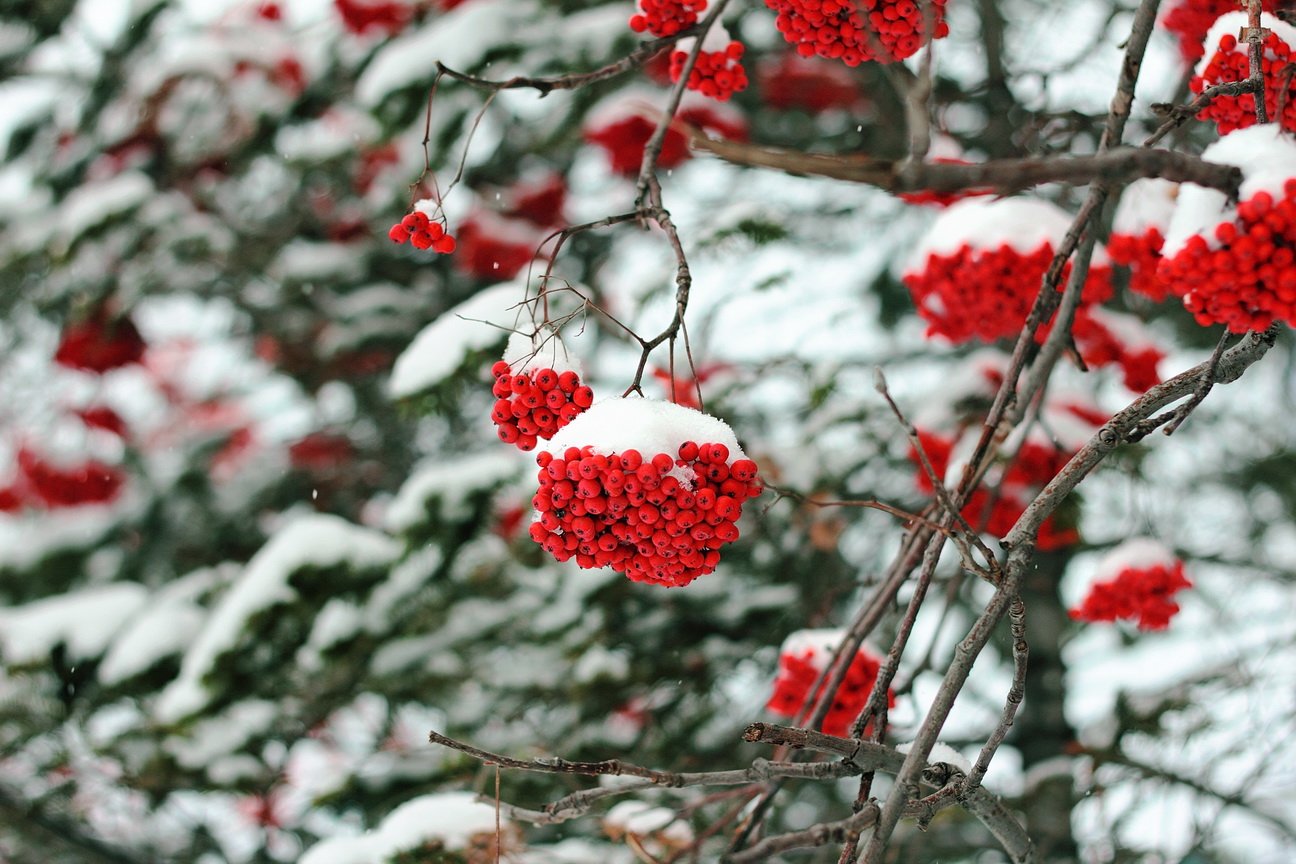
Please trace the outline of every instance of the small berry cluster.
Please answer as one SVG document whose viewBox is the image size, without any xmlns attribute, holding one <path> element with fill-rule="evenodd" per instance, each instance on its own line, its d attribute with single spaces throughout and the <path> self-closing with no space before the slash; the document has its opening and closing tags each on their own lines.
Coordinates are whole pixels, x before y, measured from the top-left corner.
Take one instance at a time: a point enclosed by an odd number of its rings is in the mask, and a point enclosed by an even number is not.
<svg viewBox="0 0 1296 864">
<path fill-rule="evenodd" d="M 740 61 L 744 53 L 743 43 L 731 40 L 723 50 L 713 51 L 703 50 L 699 52 L 686 87 L 718 101 L 728 101 L 734 93 L 744 91 L 748 85 L 748 77 Z M 689 54 L 688 50 L 677 50 L 671 53 L 670 64 L 671 81 L 679 81 Z"/>
<path fill-rule="evenodd" d="M 835 63 L 828 62 L 816 57 L 803 57 L 794 52 L 781 52 L 778 56 L 762 62 L 758 67 L 758 85 L 763 102 L 768 106 L 777 110 L 801 109 L 812 115 L 835 109 L 853 110 L 868 105 L 858 83 L 848 70 Z"/>
<path fill-rule="evenodd" d="M 1125 386 L 1133 392 L 1142 393 L 1161 382 L 1157 367 L 1166 354 L 1150 340 L 1135 340 L 1112 326 L 1113 321 L 1127 320 L 1127 316 L 1116 317 L 1114 313 L 1102 312 L 1095 314 L 1095 310 L 1082 310 L 1077 312 L 1073 325 L 1072 334 L 1081 357 L 1089 368 L 1094 368 L 1114 364 L 1121 369 Z"/>
<path fill-rule="evenodd" d="M 593 404 L 592 388 L 581 384 L 578 372 L 568 370 L 560 373 L 551 368 L 527 369 L 515 375 L 508 361 L 500 360 L 491 367 L 495 380 L 492 391 L 497 400 L 491 414 L 499 439 L 526 452 L 534 449 L 538 439 L 550 439 L 560 429 Z"/>
<path fill-rule="evenodd" d="M 701 13 L 706 9 L 708 0 L 639 0 L 638 6 L 641 11 L 633 15 L 629 20 L 629 26 L 635 32 L 648 32 L 652 35 L 659 38 L 672 36 L 696 24 Z"/>
<path fill-rule="evenodd" d="M 725 444 L 686 442 L 680 445 L 677 458 L 665 453 L 646 455 L 630 448 L 619 453 L 599 453 L 592 447 L 569 447 L 560 455 L 542 451 L 537 456 L 539 489 L 532 500 L 539 517 L 530 527 L 531 538 L 559 561 L 574 559 L 581 568 L 611 567 L 634 581 L 678 587 L 714 570 L 720 559 L 719 548 L 739 538 L 738 520 L 744 502 L 761 491 L 755 462 L 741 458 L 729 463 L 729 449 Z"/>
<path fill-rule="evenodd" d="M 1140 630 L 1164 630 L 1180 608 L 1173 598 L 1175 592 L 1192 587 L 1192 583 L 1184 576 L 1184 564 L 1176 559 L 1166 561 L 1152 562 L 1121 568 L 1114 578 L 1095 582 L 1080 605 L 1069 612 L 1071 619 L 1088 622 L 1113 622 L 1119 619 L 1135 620 Z"/>
<path fill-rule="evenodd" d="M 1264 41 L 1263 71 L 1265 104 L 1270 122 L 1278 122 L 1286 130 L 1296 130 L 1296 90 L 1288 66 L 1292 59 L 1292 47 L 1275 32 L 1269 32 Z M 1209 58 L 1190 79 L 1190 88 L 1196 95 L 1217 84 L 1247 80 L 1250 74 L 1249 45 L 1238 42 L 1235 26 L 1232 31 L 1223 33 Z M 1254 94 L 1246 93 L 1235 96 L 1218 96 L 1197 114 L 1198 119 L 1215 122 L 1221 135 L 1254 125 L 1256 121 Z M 1226 17 L 1246 27 L 1246 14 L 1237 13 Z M 1281 23 L 1269 18 L 1265 24 L 1266 28 Z"/>
<path fill-rule="evenodd" d="M 419 209 L 414 209 L 389 229 L 388 235 L 393 242 L 400 244 L 408 242 L 419 250 L 431 249 L 440 254 L 449 254 L 455 251 L 456 239 L 447 232 L 441 222 L 432 220 L 426 213 Z"/>
<path fill-rule="evenodd" d="M 98 460 L 92 459 L 71 467 L 58 466 L 26 446 L 19 448 L 16 459 L 17 479 L 0 489 L 0 512 L 16 512 L 26 509 L 58 509 L 89 505 L 110 503 L 120 495 L 126 481 L 126 474 L 119 469 Z"/>
<path fill-rule="evenodd" d="M 641 167 L 646 146 L 657 126 L 657 117 L 632 108 L 614 119 L 593 126 L 585 131 L 586 140 L 601 147 L 605 151 L 613 171 L 627 177 L 636 177 Z M 695 105 L 681 108 L 676 117 L 680 124 L 687 124 L 731 140 L 746 140 L 747 128 L 740 115 L 725 106 L 730 113 L 723 113 L 721 106 Z M 691 157 L 684 129 L 674 124 L 667 129 L 656 164 L 659 169 L 666 170 L 675 168 Z"/>
<path fill-rule="evenodd" d="M 1180 0 L 1161 18 L 1161 26 L 1178 37 L 1180 50 L 1184 59 L 1191 63 L 1200 59 L 1204 52 L 1203 40 L 1213 24 L 1223 15 L 1238 10 L 1238 0 Z M 1262 0 L 1261 8 L 1266 12 L 1273 12 L 1279 0 Z"/>
<path fill-rule="evenodd" d="M 966 242 L 951 255 L 929 254 L 922 269 L 905 273 L 902 279 L 913 296 L 918 312 L 928 322 L 927 337 L 941 335 L 955 344 L 977 339 L 988 342 L 1013 336 L 1023 328 L 1043 276 L 1053 259 L 1053 244 L 1045 242 L 1030 253 L 1022 253 L 1005 243 L 996 248 L 978 250 Z M 1088 304 L 1102 302 L 1111 296 L 1110 269 L 1095 265 L 1090 271 L 1082 293 L 1082 302 Z M 1059 285 L 1065 285 L 1069 272 L 1069 264 Z"/>
<path fill-rule="evenodd" d="M 1112 263 L 1129 269 L 1129 284 L 1130 289 L 1157 302 L 1163 301 L 1172 293 L 1170 285 L 1161 281 L 1157 275 L 1157 270 L 1161 260 L 1161 250 L 1164 244 L 1164 236 L 1160 229 L 1152 227 L 1140 234 L 1124 234 L 1113 232 L 1105 245 Z"/>
<path fill-rule="evenodd" d="M 139 331 L 128 316 L 111 319 L 107 310 L 101 307 L 84 320 L 67 327 L 63 332 L 53 360 L 61 366 L 101 374 L 113 369 L 141 362 L 147 347 Z"/>
<path fill-rule="evenodd" d="M 402 0 L 334 0 L 334 5 L 346 29 L 353 34 L 362 35 L 372 31 L 389 36 L 395 35 L 405 28 L 413 16 L 414 7 L 409 3 Z"/>
<path fill-rule="evenodd" d="M 927 5 L 910 0 L 869 0 L 862 4 L 854 0 L 765 0 L 767 6 L 777 13 L 776 26 L 787 41 L 795 45 L 802 57 L 815 55 L 840 60 L 850 67 L 868 61 L 888 63 L 905 59 L 916 53 L 925 40 Z M 936 39 L 948 35 L 949 29 L 944 19 L 945 0 L 932 0 L 930 14 L 934 14 L 934 30 Z"/>
<path fill-rule="evenodd" d="M 828 664 L 832 653 L 814 645 L 786 650 L 779 657 L 779 669 L 767 709 L 783 717 L 795 718 L 811 706 L 807 703 L 818 700 L 823 691 L 814 687 Z M 864 709 L 880 670 L 880 659 L 862 647 L 853 659 L 825 717 L 821 729 L 825 734 L 844 737 L 849 734 L 851 725 Z M 894 691 L 888 690 L 888 706 L 895 706 Z"/>
<path fill-rule="evenodd" d="M 1157 274 L 1183 296 L 1185 306 L 1203 326 L 1222 322 L 1233 333 L 1264 329 L 1276 320 L 1296 325 L 1296 179 L 1286 180 L 1280 199 L 1262 190 L 1237 206 L 1235 220 L 1219 224 L 1214 231 L 1214 244 L 1200 234 L 1191 236 L 1177 253 L 1163 260 Z"/>
</svg>

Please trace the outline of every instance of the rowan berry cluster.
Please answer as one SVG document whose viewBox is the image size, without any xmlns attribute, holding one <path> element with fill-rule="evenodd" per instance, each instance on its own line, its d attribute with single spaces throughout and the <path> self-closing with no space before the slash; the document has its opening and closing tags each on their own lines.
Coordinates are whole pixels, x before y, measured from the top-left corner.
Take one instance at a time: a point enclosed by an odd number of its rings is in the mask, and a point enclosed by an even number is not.
<svg viewBox="0 0 1296 864">
<path fill-rule="evenodd" d="M 934 15 L 934 36 L 941 39 L 950 32 L 943 18 L 946 0 L 933 0 L 929 8 L 913 0 L 789 0 L 765 0 L 767 6 L 777 13 L 776 26 L 787 41 L 795 45 L 802 57 L 815 55 L 840 60 L 850 67 L 867 61 L 894 62 L 913 56 L 925 41 L 926 15 Z"/>
<path fill-rule="evenodd" d="M 391 36 L 403 30 L 413 17 L 414 5 L 396 0 L 334 0 L 334 5 L 346 29 L 355 35 L 363 35 L 371 31 Z"/>
<path fill-rule="evenodd" d="M 867 101 L 853 75 L 845 68 L 817 57 L 803 57 L 794 52 L 781 52 L 778 57 L 766 59 L 758 67 L 758 86 L 763 102 L 768 106 L 777 110 L 801 109 L 811 114 L 818 114 L 834 109 L 854 110 L 867 105 Z"/>
<path fill-rule="evenodd" d="M 1193 585 L 1184 574 L 1184 566 L 1181 561 L 1175 560 L 1171 562 L 1151 564 L 1143 567 L 1129 567 L 1120 571 L 1115 578 L 1094 583 L 1079 607 L 1069 612 L 1072 619 L 1088 622 L 1113 621 L 1120 619 L 1135 620 L 1140 630 L 1165 630 L 1171 619 L 1181 609 L 1172 596 L 1180 590 L 1189 588 Z"/>
<path fill-rule="evenodd" d="M 756 462 L 744 458 L 729 462 L 730 452 L 726 444 L 685 441 L 674 456 L 667 453 L 644 454 L 634 449 L 601 454 L 593 446 L 569 447 L 561 454 L 542 451 L 537 455 L 539 489 L 532 500 L 539 517 L 530 527 L 531 538 L 559 561 L 574 559 L 581 568 L 611 567 L 634 581 L 678 587 L 714 570 L 720 559 L 719 548 L 739 538 L 738 522 L 744 501 L 760 493 Z"/>
<path fill-rule="evenodd" d="M 815 646 L 806 645 L 781 652 L 773 693 L 766 705 L 767 709 L 781 716 L 795 718 L 810 707 L 807 703 L 817 701 L 823 690 L 813 688 L 831 659 L 831 652 Z M 849 733 L 851 725 L 864 709 L 880 670 L 880 659 L 862 647 L 852 660 L 840 687 L 836 691 L 821 728 L 825 734 L 846 737 Z M 893 707 L 895 703 L 894 691 L 888 689 L 888 706 Z"/>
<path fill-rule="evenodd" d="M 123 316 L 114 320 L 109 317 L 109 313 L 101 307 L 83 321 L 68 326 L 63 332 L 54 357 L 55 362 L 62 366 L 100 374 L 116 368 L 141 362 L 147 347 L 140 333 L 129 317 Z"/>
<path fill-rule="evenodd" d="M 16 458 L 17 477 L 9 484 L 0 488 L 0 512 L 16 512 L 26 509 L 59 509 L 87 505 L 110 503 L 119 496 L 126 482 L 126 475 L 120 469 L 94 459 L 69 467 L 59 466 L 26 446 L 19 448 Z"/>
<path fill-rule="evenodd" d="M 1269 118 L 1288 130 L 1296 130 L 1296 87 L 1288 67 L 1292 59 L 1292 46 L 1272 30 L 1265 38 L 1262 62 L 1265 104 Z M 1209 87 L 1223 83 L 1247 80 L 1250 74 L 1249 45 L 1237 39 L 1238 28 L 1247 26 L 1246 13 L 1236 13 L 1224 17 L 1220 23 L 1237 24 L 1220 35 L 1208 60 L 1200 65 L 1190 80 L 1192 93 L 1199 94 Z M 1198 119 L 1215 122 L 1221 135 L 1254 125 L 1256 121 L 1254 94 L 1247 93 L 1235 96 L 1217 96 L 1197 114 Z M 1281 27 L 1284 33 L 1296 35 L 1293 29 L 1265 16 L 1264 27 Z M 1212 28 L 1211 35 L 1217 33 L 1217 28 Z"/>
<path fill-rule="evenodd" d="M 1236 219 L 1215 226 L 1213 243 L 1200 233 L 1189 237 L 1181 249 L 1161 262 L 1157 275 L 1183 297 L 1185 306 L 1203 326 L 1222 322 L 1233 333 L 1264 329 L 1277 320 L 1296 325 L 1296 179 L 1288 179 L 1279 199 L 1262 190 L 1237 206 Z"/>
<path fill-rule="evenodd" d="M 1161 281 L 1157 275 L 1164 239 L 1162 231 L 1154 226 L 1139 234 L 1124 234 L 1113 232 L 1107 240 L 1106 248 L 1112 264 L 1129 268 L 1129 289 L 1158 302 L 1164 301 L 1172 292 L 1170 285 Z"/>
<path fill-rule="evenodd" d="M 1030 252 L 1021 252 L 1006 243 L 996 248 L 977 249 L 966 242 L 952 254 L 929 254 L 922 269 L 904 273 L 903 280 L 913 296 L 918 312 L 928 323 L 927 336 L 940 335 L 957 344 L 976 339 L 988 342 L 1015 336 L 1023 327 L 1044 275 L 1054 256 L 1053 244 L 1045 242 Z M 1110 269 L 1102 266 L 1092 266 L 1082 292 L 1082 303 L 1099 303 L 1111 297 Z M 1071 268 L 1068 264 L 1059 285 L 1065 285 Z"/>
<path fill-rule="evenodd" d="M 639 0 L 638 6 L 641 11 L 631 16 L 628 24 L 634 32 L 647 32 L 659 38 L 672 36 L 696 24 L 701 13 L 705 11 L 708 0 Z"/>
<path fill-rule="evenodd" d="M 1181 53 L 1186 61 L 1195 62 L 1203 56 L 1204 51 L 1203 40 L 1211 27 L 1222 15 L 1238 10 L 1238 0 L 1180 0 L 1161 18 L 1161 26 L 1178 37 Z M 1261 8 L 1266 12 L 1274 12 L 1279 0 L 1262 0 Z"/>
<path fill-rule="evenodd" d="M 629 177 L 636 176 L 642 164 L 646 146 L 657 126 L 657 113 L 649 114 L 632 105 L 626 105 L 623 111 L 620 105 L 602 121 L 592 123 L 585 131 L 584 139 L 604 149 L 613 172 Z M 727 106 L 696 104 L 681 107 L 676 117 L 680 124 L 686 124 L 731 140 L 746 140 L 747 128 L 742 116 Z M 681 125 L 673 124 L 667 128 L 656 164 L 659 169 L 670 170 L 690 158 L 687 138 Z"/>
<path fill-rule="evenodd" d="M 456 239 L 447 232 L 441 222 L 432 220 L 426 213 L 419 209 L 414 209 L 389 229 L 388 235 L 393 242 L 400 244 L 408 242 L 419 250 L 431 249 L 440 254 L 450 254 L 456 249 Z"/>
<path fill-rule="evenodd" d="M 740 61 L 744 53 L 744 45 L 734 39 L 723 50 L 713 51 L 701 50 L 698 54 L 686 87 L 718 101 L 728 101 L 733 94 L 745 90 L 748 85 L 748 77 Z M 688 50 L 675 50 L 670 57 L 670 72 L 672 81 L 678 81 L 681 76 L 689 54 Z"/>
<path fill-rule="evenodd" d="M 1165 355 L 1161 349 L 1150 341 L 1132 339 L 1111 326 L 1114 321 L 1124 320 L 1125 316 L 1113 319 L 1114 313 L 1094 314 L 1094 310 L 1078 310 L 1073 325 L 1072 334 L 1081 357 L 1090 369 L 1113 364 L 1121 368 L 1125 386 L 1133 392 L 1142 393 L 1161 382 L 1157 367 Z"/>
<path fill-rule="evenodd" d="M 538 439 L 550 439 L 561 428 L 593 404 L 592 388 L 581 384 L 579 374 L 572 370 L 558 372 L 551 368 L 528 369 L 515 374 L 507 361 L 499 360 L 491 367 L 495 380 L 492 391 L 497 400 L 491 414 L 500 440 L 526 451 L 534 450 Z"/>
</svg>

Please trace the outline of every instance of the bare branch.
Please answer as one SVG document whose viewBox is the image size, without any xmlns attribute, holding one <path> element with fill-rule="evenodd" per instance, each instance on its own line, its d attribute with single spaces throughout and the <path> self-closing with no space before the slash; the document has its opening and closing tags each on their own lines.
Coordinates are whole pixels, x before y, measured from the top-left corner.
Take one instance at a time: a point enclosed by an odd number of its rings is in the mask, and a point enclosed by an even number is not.
<svg viewBox="0 0 1296 864">
<path fill-rule="evenodd" d="M 691 146 L 738 165 L 773 169 L 800 176 L 814 176 L 866 184 L 894 193 L 926 191 L 946 193 L 975 189 L 993 189 L 1006 195 L 1047 183 L 1082 185 L 1101 180 L 1116 186 L 1144 177 L 1158 177 L 1218 189 L 1235 198 L 1242 180 L 1240 168 L 1205 161 L 1198 157 L 1169 150 L 1120 147 L 1105 153 L 1085 156 L 1053 156 L 990 160 L 979 164 L 917 163 L 858 155 L 826 155 L 742 142 L 714 139 L 699 130 L 691 131 Z"/>
</svg>

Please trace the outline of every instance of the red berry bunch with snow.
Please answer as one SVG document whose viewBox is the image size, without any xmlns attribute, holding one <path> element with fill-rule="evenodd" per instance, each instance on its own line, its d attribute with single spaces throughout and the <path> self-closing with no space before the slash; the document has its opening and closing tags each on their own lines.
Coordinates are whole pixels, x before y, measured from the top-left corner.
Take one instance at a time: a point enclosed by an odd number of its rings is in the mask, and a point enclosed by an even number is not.
<svg viewBox="0 0 1296 864">
<path fill-rule="evenodd" d="M 813 707 L 823 692 L 822 686 L 814 687 L 828 667 L 837 648 L 847 636 L 844 630 L 822 629 L 797 631 L 787 637 L 780 649 L 779 670 L 767 708 L 780 716 L 796 718 Z M 854 657 L 825 717 L 821 729 L 826 735 L 848 736 L 852 724 L 864 709 L 880 670 L 881 658 L 862 645 Z M 894 692 L 888 689 L 888 707 L 895 705 Z"/>
<path fill-rule="evenodd" d="M 792 43 L 803 56 L 815 55 L 840 60 L 850 67 L 867 61 L 894 62 L 913 56 L 926 41 L 927 17 L 933 17 L 935 38 L 944 38 L 950 30 L 944 20 L 945 0 L 932 0 L 930 5 L 914 0 L 765 0 L 767 6 L 777 13 L 776 26 L 788 42 Z"/>
<path fill-rule="evenodd" d="M 928 322 L 927 337 L 941 336 L 956 344 L 974 340 L 991 341 L 1016 335 L 1022 328 L 1056 249 L 1070 227 L 1071 218 L 1057 206 L 1039 199 L 1009 198 L 992 200 L 972 199 L 954 204 L 938 217 L 918 244 L 902 278 L 914 298 L 918 313 Z M 1082 293 L 1082 304 L 1103 302 L 1111 296 L 1110 270 L 1101 251 L 1097 252 Z M 1065 285 L 1069 264 L 1059 288 Z"/>
<path fill-rule="evenodd" d="M 757 68 L 758 88 L 766 105 L 777 110 L 801 109 L 811 114 L 818 114 L 835 109 L 851 111 L 860 109 L 868 104 L 854 76 L 846 69 L 839 65 L 814 56 L 804 57 L 794 52 L 782 52 L 778 56 L 764 59 Z"/>
<path fill-rule="evenodd" d="M 397 244 L 409 243 L 419 250 L 431 249 L 439 254 L 449 254 L 454 252 L 457 244 L 455 238 L 446 231 L 443 223 L 444 217 L 436 218 L 440 206 L 430 199 L 422 199 L 414 204 L 411 211 L 389 229 L 388 237 Z"/>
<path fill-rule="evenodd" d="M 97 459 L 85 459 L 64 463 L 42 455 L 28 446 L 19 447 L 15 460 L 17 474 L 11 481 L 0 488 L 0 512 L 17 512 L 24 509 L 50 510 L 109 503 L 117 499 L 125 486 L 126 476 L 122 470 Z"/>
<path fill-rule="evenodd" d="M 636 177 L 642 164 L 646 146 L 660 119 L 661 111 L 652 104 L 657 101 L 654 93 L 642 99 L 636 96 L 627 99 L 623 94 L 591 111 L 586 120 L 584 138 L 603 149 L 614 172 L 627 177 Z M 676 167 L 691 157 L 684 126 L 693 126 L 705 132 L 732 140 L 746 140 L 747 124 L 743 116 L 732 108 L 695 97 L 683 101 L 673 124 L 667 130 L 657 162 L 657 168 L 668 170 Z"/>
<path fill-rule="evenodd" d="M 1272 16 L 1261 15 L 1261 26 L 1269 31 L 1264 40 L 1262 65 L 1267 116 L 1289 130 L 1296 130 L 1296 87 L 1288 70 L 1296 40 L 1296 28 Z M 1248 15 L 1244 12 L 1234 12 L 1219 17 L 1206 36 L 1207 56 L 1198 62 L 1190 82 L 1191 92 L 1198 94 L 1215 85 L 1245 80 L 1250 76 L 1249 44 L 1238 40 L 1239 30 L 1248 27 Z M 1214 121 L 1221 135 L 1256 124 L 1254 93 L 1217 96 L 1197 114 L 1199 119 Z"/>
<path fill-rule="evenodd" d="M 395 35 L 405 28 L 413 16 L 414 5 L 406 0 L 334 0 L 334 5 L 345 28 L 350 32 L 357 35 L 364 35 L 371 32 L 389 36 Z"/>
<path fill-rule="evenodd" d="M 1237 166 L 1244 172 L 1237 205 L 1231 204 L 1222 192 L 1188 184 L 1182 189 L 1167 235 L 1157 275 L 1184 299 L 1185 306 L 1203 326 L 1222 322 L 1233 333 L 1264 329 L 1276 320 L 1296 325 L 1296 145 L 1273 124 L 1235 131 L 1204 150 L 1202 159 Z"/>
<path fill-rule="evenodd" d="M 593 390 L 581 383 L 579 372 L 572 364 L 557 334 L 539 334 L 535 337 L 517 332 L 510 338 L 504 357 L 493 365 L 492 370 L 495 380 L 492 391 L 497 400 L 491 414 L 500 440 L 526 451 L 534 450 L 538 439 L 549 440 L 562 428 L 593 404 Z"/>
<path fill-rule="evenodd" d="M 100 306 L 85 319 L 64 329 L 54 357 L 55 362 L 66 367 L 101 374 L 110 370 L 140 362 L 147 346 L 137 328 L 128 316 L 112 317 L 104 306 Z"/>
<path fill-rule="evenodd" d="M 1174 211 L 1179 189 L 1178 184 L 1159 178 L 1144 178 L 1131 183 L 1124 191 L 1114 217 L 1112 230 L 1105 247 L 1113 264 L 1128 268 L 1130 276 L 1129 288 L 1160 303 L 1171 293 L 1170 287 L 1157 276 L 1165 234 Z"/>
<path fill-rule="evenodd" d="M 1087 622 L 1114 621 L 1121 619 L 1134 620 L 1140 630 L 1164 630 L 1180 608 L 1173 598 L 1178 591 L 1193 587 L 1184 574 L 1184 565 L 1172 552 L 1159 542 L 1150 538 L 1135 538 L 1126 541 L 1107 554 L 1098 565 L 1094 582 L 1079 607 L 1071 610 L 1070 615 L 1073 619 Z"/>
<path fill-rule="evenodd" d="M 742 43 L 731 39 L 726 30 L 717 24 L 711 28 L 703 42 L 688 80 L 687 89 L 697 91 L 703 95 L 721 101 L 728 101 L 734 93 L 744 91 L 748 85 L 748 76 L 740 62 L 745 50 Z M 696 44 L 696 38 L 679 40 L 670 58 L 671 81 L 678 81 L 689 56 Z"/>
<path fill-rule="evenodd" d="M 672 36 L 695 25 L 700 15 L 707 8 L 707 0 L 639 0 L 638 4 L 639 12 L 631 16 L 628 24 L 634 32 L 647 32 L 659 38 Z"/>
<path fill-rule="evenodd" d="M 1165 354 L 1143 322 L 1135 316 L 1114 312 L 1096 306 L 1078 311 L 1073 324 L 1072 332 L 1079 354 L 1089 368 L 1114 365 L 1121 369 L 1125 386 L 1133 392 L 1142 393 L 1161 382 L 1157 367 Z"/>
<path fill-rule="evenodd" d="M 610 567 L 637 582 L 680 587 L 717 568 L 722 547 L 738 538 L 742 503 L 761 492 L 756 463 L 745 457 L 731 429 L 722 421 L 683 406 L 639 398 L 617 398 L 602 401 L 567 424 L 537 456 L 539 488 L 532 501 L 538 515 L 530 530 L 531 538 L 559 561 L 575 560 L 581 568 Z"/>
<path fill-rule="evenodd" d="M 1178 0 L 1170 5 L 1161 20 L 1161 26 L 1178 37 L 1181 54 L 1186 61 L 1194 62 L 1203 56 L 1204 50 L 1203 40 L 1213 24 L 1223 15 L 1236 11 L 1239 6 L 1238 0 Z M 1267 12 L 1274 12 L 1278 5 L 1277 0 L 1262 0 L 1262 9 Z"/>
</svg>

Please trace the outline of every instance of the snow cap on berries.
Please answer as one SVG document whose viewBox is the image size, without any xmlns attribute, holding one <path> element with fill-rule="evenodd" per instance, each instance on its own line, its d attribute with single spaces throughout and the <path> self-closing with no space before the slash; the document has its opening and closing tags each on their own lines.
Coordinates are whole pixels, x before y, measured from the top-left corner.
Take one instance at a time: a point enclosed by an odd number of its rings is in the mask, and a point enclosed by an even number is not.
<svg viewBox="0 0 1296 864">
<path fill-rule="evenodd" d="M 1041 199 L 1018 196 L 998 199 L 975 198 L 956 203 L 939 215 L 911 253 L 908 269 L 921 269 L 930 255 L 948 256 L 957 253 L 965 245 L 977 250 L 993 250 L 1005 245 L 1022 254 L 1033 252 L 1045 243 L 1055 246 L 1064 238 L 1071 225 L 1072 217 L 1055 204 Z"/>
<path fill-rule="evenodd" d="M 1070 228 L 1072 219 L 1057 206 L 1039 199 L 1019 197 L 1003 199 L 970 199 L 953 204 L 934 221 L 913 252 L 901 277 L 914 299 L 918 312 L 928 323 L 927 336 L 940 336 L 956 343 L 974 340 L 991 341 L 1015 335 L 1025 322 L 1043 276 L 1052 261 L 1054 252 Z M 1083 303 L 1101 302 L 1110 296 L 1110 272 L 1105 251 L 1096 248 L 1081 297 Z M 1062 274 L 1069 273 L 1069 263 Z"/>
<path fill-rule="evenodd" d="M 577 566 L 588 569 L 610 567 L 633 581 L 678 587 L 715 570 L 720 560 L 720 549 L 738 538 L 743 502 L 760 493 L 757 464 L 743 455 L 732 432 L 724 422 L 683 406 L 635 397 L 604 400 L 570 421 L 537 455 L 539 488 L 532 500 L 537 516 L 529 531 L 531 538 L 559 562 L 575 559 Z"/>
<path fill-rule="evenodd" d="M 1250 76 L 1250 45 L 1239 39 L 1239 33 L 1249 28 L 1248 12 L 1233 11 L 1218 18 L 1207 33 L 1204 44 L 1205 55 L 1198 62 L 1189 83 L 1191 91 L 1198 94 L 1215 85 L 1245 80 Z M 1271 15 L 1261 14 L 1260 25 L 1266 31 L 1261 60 L 1265 102 L 1270 120 L 1290 130 L 1296 127 L 1296 106 L 1292 99 L 1291 76 L 1285 71 L 1296 45 L 1296 28 Z M 1197 114 L 1198 118 L 1215 122 L 1221 135 L 1256 124 L 1254 94 L 1218 95 Z"/>
<path fill-rule="evenodd" d="M 1246 201 L 1263 191 L 1278 199 L 1283 198 L 1285 181 L 1296 177 L 1296 142 L 1275 125 L 1267 124 L 1233 131 L 1206 148 L 1200 157 L 1206 161 L 1238 167 L 1242 171 L 1243 179 L 1238 196 L 1238 201 Z M 1186 183 L 1180 191 L 1162 251 L 1163 257 L 1170 258 L 1182 250 L 1192 236 L 1202 236 L 1212 248 L 1219 248 L 1213 229 L 1221 223 L 1233 220 L 1237 213 L 1236 206 L 1230 204 L 1225 192 Z"/>
<path fill-rule="evenodd" d="M 1112 231 L 1107 243 L 1107 250 L 1113 263 L 1130 269 L 1130 289 L 1160 302 L 1171 293 L 1171 286 L 1161 281 L 1157 274 L 1164 238 L 1174 213 L 1179 193 L 1179 184 L 1160 178 L 1143 178 L 1130 184 L 1123 192 L 1114 217 Z"/>
<path fill-rule="evenodd" d="M 721 419 L 686 407 L 663 401 L 631 396 L 608 398 L 595 403 L 590 409 L 570 423 L 541 449 L 558 457 L 568 448 L 590 446 L 595 453 L 608 454 L 636 450 L 642 454 L 676 453 L 683 442 L 722 444 L 728 448 L 729 461 L 748 458 L 741 448 L 731 427 Z"/>
<path fill-rule="evenodd" d="M 1142 178 L 1131 183 L 1124 189 L 1113 218 L 1112 234 L 1141 235 L 1153 227 L 1164 233 L 1169 224 L 1174 212 L 1180 184 L 1161 178 Z"/>
<path fill-rule="evenodd" d="M 1238 0 L 1174 0 L 1164 6 L 1159 24 L 1178 37 L 1181 54 L 1185 60 L 1192 62 L 1203 56 L 1203 36 L 1221 16 L 1238 10 Z M 1275 10 L 1279 0 L 1262 0 L 1262 9 L 1267 13 Z"/>
<path fill-rule="evenodd" d="M 1180 590 L 1193 587 L 1185 576 L 1183 563 L 1167 547 L 1152 538 L 1142 537 L 1129 539 L 1112 550 L 1097 564 L 1094 581 L 1080 606 L 1070 611 L 1072 619 L 1093 622 L 1127 619 L 1135 620 L 1140 630 L 1164 630 L 1180 608 L 1172 596 Z"/>
<path fill-rule="evenodd" d="M 847 631 L 839 629 L 798 630 L 787 637 L 780 649 L 779 668 L 773 691 L 766 707 L 775 713 L 787 717 L 796 717 L 809 708 L 822 692 L 822 686 L 814 688 L 821 674 L 827 669 L 836 650 L 846 639 Z M 826 734 L 843 736 L 849 733 L 851 724 L 863 710 L 880 671 L 881 657 L 862 643 L 851 660 L 841 684 L 835 693 L 821 728 Z M 888 690 L 888 705 L 894 705 L 894 693 Z"/>
</svg>

